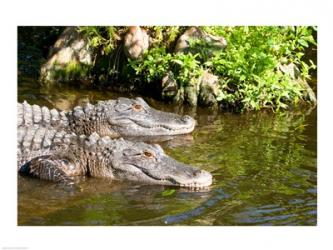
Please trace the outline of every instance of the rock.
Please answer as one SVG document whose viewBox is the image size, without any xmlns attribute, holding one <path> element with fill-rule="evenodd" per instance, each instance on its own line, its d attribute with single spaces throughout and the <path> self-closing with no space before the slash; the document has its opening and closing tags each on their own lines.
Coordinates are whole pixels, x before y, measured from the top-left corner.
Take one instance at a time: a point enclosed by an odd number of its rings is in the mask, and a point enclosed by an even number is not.
<svg viewBox="0 0 333 250">
<path fill-rule="evenodd" d="M 177 80 L 176 82 L 173 72 L 169 71 L 163 78 L 161 82 L 162 88 L 162 93 L 161 93 L 163 101 L 164 100 L 170 100 L 174 98 L 177 94 L 178 90 Z"/>
<path fill-rule="evenodd" d="M 78 31 L 77 27 L 67 27 L 63 32 L 55 43 L 52 49 L 51 49 L 49 58 L 46 63 L 43 64 L 40 71 L 40 80 L 43 82 L 68 81 L 75 80 L 76 73 L 80 75 L 80 78 L 84 78 L 84 75 L 89 67 L 92 66 L 94 56 L 92 50 L 89 45 L 88 41 L 81 36 Z"/>
<path fill-rule="evenodd" d="M 283 64 L 279 65 L 280 72 L 281 70 L 284 74 L 288 74 L 291 78 L 291 79 L 295 80 L 299 78 L 300 74 L 301 74 L 300 71 L 297 66 L 293 63 L 288 63 L 290 64 Z"/>
<path fill-rule="evenodd" d="M 192 78 L 187 86 L 185 86 L 184 91 L 184 97 L 186 102 L 192 106 L 197 106 L 198 100 L 198 95 L 200 83 L 197 78 Z"/>
<path fill-rule="evenodd" d="M 204 106 L 213 106 L 217 104 L 217 102 L 216 97 L 217 97 L 220 90 L 219 87 L 219 81 L 218 77 L 212 74 L 207 71 L 204 71 L 203 75 L 201 76 L 200 83 L 200 89 L 198 99 L 199 103 Z"/>
<path fill-rule="evenodd" d="M 180 36 L 176 44 L 175 50 L 175 53 L 179 53 L 182 52 L 187 53 L 191 51 L 190 45 L 190 41 L 197 40 L 202 40 L 207 43 L 210 47 L 217 49 L 222 49 L 226 47 L 227 45 L 227 41 L 222 37 L 214 36 L 205 32 L 204 32 L 198 27 L 192 27 L 188 29 L 187 29 L 182 36 Z"/>
<path fill-rule="evenodd" d="M 303 87 L 306 93 L 305 96 L 304 94 L 306 100 L 310 101 L 312 104 L 316 105 L 317 101 L 316 95 L 312 89 L 306 81 L 307 80 L 301 79 L 301 73 L 298 67 L 293 63 L 288 63 L 290 64 L 282 64 L 278 66 L 279 70 L 285 74 L 289 75 L 292 80 L 294 80 L 295 84 L 298 84 Z"/>
<path fill-rule="evenodd" d="M 173 99 L 173 101 L 179 103 L 183 103 L 184 101 L 184 88 L 182 87 L 180 87 L 176 95 Z"/>
<path fill-rule="evenodd" d="M 298 79 L 296 82 L 301 85 L 304 89 L 306 93 L 305 95 L 305 99 L 314 105 L 318 104 L 317 103 L 317 99 L 316 96 L 314 92 L 307 82 L 307 81 L 302 79 Z"/>
<path fill-rule="evenodd" d="M 144 51 L 148 49 L 149 45 L 149 38 L 147 32 L 143 29 L 142 29 L 138 26 L 131 26 L 125 36 L 124 41 L 124 49 L 126 56 L 132 59 L 138 59 L 144 52 Z"/>
</svg>

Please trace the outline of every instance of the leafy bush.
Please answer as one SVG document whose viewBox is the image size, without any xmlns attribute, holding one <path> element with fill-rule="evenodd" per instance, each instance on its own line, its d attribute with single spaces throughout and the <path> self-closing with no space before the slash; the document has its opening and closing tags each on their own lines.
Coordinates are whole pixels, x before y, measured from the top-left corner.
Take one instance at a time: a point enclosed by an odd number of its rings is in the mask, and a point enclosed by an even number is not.
<svg viewBox="0 0 333 250">
<path fill-rule="evenodd" d="M 140 60 L 129 60 L 129 64 L 134 70 L 135 74 L 142 77 L 145 82 L 151 83 L 159 80 L 163 78 L 163 77 L 169 69 L 172 57 L 171 53 L 167 53 L 165 47 L 153 48 L 147 51 Z"/>
<path fill-rule="evenodd" d="M 223 106 L 245 110 L 258 110 L 262 108 L 282 109 L 286 108 L 291 104 L 295 104 L 305 97 L 307 89 L 302 82 L 310 79 L 310 71 L 316 68 L 313 62 L 304 58 L 306 47 L 317 45 L 313 35 L 317 28 L 313 27 L 297 26 L 298 27 L 263 26 L 226 27 L 218 26 L 205 26 L 200 28 L 205 32 L 215 36 L 223 36 L 228 42 L 226 49 L 215 47 L 204 39 L 198 39 L 190 40 L 190 49 L 188 53 L 172 53 L 179 36 L 189 27 L 183 26 L 144 26 L 150 38 L 150 48 L 139 60 L 126 60 L 120 71 L 121 79 L 132 82 L 140 81 L 151 84 L 160 82 L 163 77 L 172 70 L 179 87 L 184 87 L 198 79 L 205 69 L 219 77 L 220 90 L 217 99 Z M 80 32 L 89 40 L 91 46 L 104 55 L 112 57 L 111 53 L 120 43 L 122 38 L 127 31 L 127 27 L 102 27 L 89 26 L 80 28 Z M 284 65 L 294 65 L 297 69 L 298 75 L 287 74 L 280 68 Z"/>
<path fill-rule="evenodd" d="M 186 27 L 180 26 L 146 26 L 147 31 L 151 38 L 151 47 L 164 47 L 168 50 L 172 50 L 172 47 L 176 41 L 178 37 L 179 36 L 185 31 Z"/>
<path fill-rule="evenodd" d="M 217 36 L 223 36 L 228 42 L 228 47 L 224 50 L 214 48 L 204 40 L 197 39 L 190 42 L 191 52 L 186 54 L 181 53 L 173 54 L 172 50 L 176 40 L 187 27 L 171 26 L 145 26 L 151 38 L 151 49 L 146 52 L 140 60 L 129 60 L 127 74 L 129 80 L 138 78 L 148 83 L 158 82 L 165 76 L 168 71 L 172 71 L 179 85 L 184 86 L 190 83 L 192 79 L 197 78 L 202 74 L 203 70 L 209 70 L 220 78 L 221 90 L 217 100 L 229 107 L 237 107 L 244 110 L 267 108 L 279 109 L 286 108 L 292 103 L 296 103 L 303 98 L 305 89 L 302 84 L 298 84 L 293 76 L 281 72 L 279 66 L 293 63 L 300 71 L 300 77 L 304 80 L 309 79 L 309 70 L 316 68 L 312 61 L 304 62 L 304 49 L 310 45 L 317 45 L 311 33 L 316 29 L 312 27 L 272 27 L 268 26 L 258 27 L 201 27 L 205 32 Z M 93 35 L 101 31 L 90 26 L 87 33 L 92 35 L 92 44 L 112 49 L 114 45 L 113 40 L 115 28 L 111 29 L 107 32 L 109 38 Z"/>
<path fill-rule="evenodd" d="M 303 79 L 310 79 L 309 70 L 316 67 L 310 59 L 310 66 L 303 60 L 304 50 L 310 44 L 317 45 L 312 35 L 314 28 L 310 27 L 273 27 L 265 26 L 263 27 L 204 27 L 204 30 L 215 35 L 223 35 L 229 43 L 227 49 L 219 52 L 214 55 L 205 62 L 205 67 L 209 68 L 217 75 L 223 77 L 222 90 L 219 100 L 223 102 L 242 103 L 242 109 L 258 109 L 267 107 L 279 109 L 282 108 L 287 108 L 289 103 L 297 103 L 303 96 L 303 87 L 295 81 L 292 76 L 282 73 L 279 69 L 280 65 L 292 63 L 299 68 Z"/>
<path fill-rule="evenodd" d="M 150 49 L 146 52 L 140 60 L 129 60 L 129 65 L 133 68 L 136 75 L 142 76 L 144 81 L 151 83 L 159 81 L 166 75 L 168 71 L 172 71 L 175 74 L 177 82 L 182 86 L 186 86 L 190 81 L 191 79 L 199 76 L 202 68 L 199 63 L 196 59 L 196 55 L 179 53 L 180 54 L 173 54 L 166 52 L 166 47 L 158 47 Z"/>
<path fill-rule="evenodd" d="M 309 70 L 316 68 L 312 61 L 305 62 L 304 51 L 310 44 L 317 46 L 313 36 L 314 27 L 283 27 L 273 26 L 239 27 L 221 27 L 217 26 L 201 27 L 203 31 L 216 36 L 223 36 L 228 42 L 227 48 L 223 50 L 214 48 L 209 43 L 202 39 L 196 39 L 190 42 L 191 52 L 186 54 L 180 53 L 174 54 L 167 48 L 179 34 L 179 30 L 184 30 L 183 27 L 150 27 L 151 35 L 155 35 L 153 48 L 146 52 L 140 60 L 128 62 L 133 71 L 136 77 L 142 76 L 143 80 L 149 83 L 160 81 L 170 69 L 180 86 L 186 86 L 194 78 L 198 78 L 204 70 L 209 70 L 220 78 L 221 91 L 217 99 L 224 105 L 228 107 L 235 107 L 245 110 L 258 110 L 262 108 L 285 109 L 290 104 L 294 104 L 304 97 L 305 90 L 302 84 L 298 84 L 296 78 L 281 71 L 279 67 L 291 63 L 299 69 L 301 79 L 306 80 L 310 78 Z M 171 41 L 166 39 L 172 37 Z"/>
<path fill-rule="evenodd" d="M 121 39 L 120 38 L 119 33 L 122 33 L 125 29 L 121 27 L 107 26 L 81 26 L 83 27 L 79 27 L 79 31 L 84 37 L 88 39 L 90 45 L 94 48 L 99 50 L 103 54 L 109 55 L 113 50 L 117 44 L 117 41 Z"/>
<path fill-rule="evenodd" d="M 174 64 L 174 68 L 173 72 L 176 73 L 176 78 L 178 82 L 181 86 L 186 86 L 191 80 L 192 79 L 197 78 L 202 74 L 203 70 L 202 66 L 201 66 L 199 61 L 195 58 L 197 58 L 197 54 L 193 56 L 190 52 L 189 54 L 177 53 L 179 54 L 175 54 L 172 60 L 173 64 Z"/>
</svg>

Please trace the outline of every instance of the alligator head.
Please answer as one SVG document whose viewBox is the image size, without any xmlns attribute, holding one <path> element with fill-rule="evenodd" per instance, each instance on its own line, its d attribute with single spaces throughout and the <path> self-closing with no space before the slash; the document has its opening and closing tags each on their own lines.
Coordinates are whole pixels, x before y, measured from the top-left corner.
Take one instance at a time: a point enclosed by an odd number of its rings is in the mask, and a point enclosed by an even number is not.
<svg viewBox="0 0 333 250">
<path fill-rule="evenodd" d="M 114 178 L 121 180 L 127 180 L 143 182 L 149 184 L 168 185 L 184 187 L 199 188 L 211 185 L 212 181 L 212 176 L 208 171 L 197 169 L 189 165 L 181 163 L 166 155 L 161 147 L 157 144 L 153 145 L 140 142 L 135 143 L 131 142 L 133 145 L 129 147 L 119 147 L 114 153 L 111 160 L 112 170 Z"/>
<path fill-rule="evenodd" d="M 147 136 L 170 135 L 186 134 L 192 132 L 195 126 L 195 121 L 192 117 L 185 115 L 184 117 L 177 114 L 170 113 L 157 110 L 151 107 L 141 98 L 132 99 L 124 98 L 118 98 L 113 105 L 112 112 L 110 111 L 109 122 L 113 129 L 122 136 Z"/>
</svg>

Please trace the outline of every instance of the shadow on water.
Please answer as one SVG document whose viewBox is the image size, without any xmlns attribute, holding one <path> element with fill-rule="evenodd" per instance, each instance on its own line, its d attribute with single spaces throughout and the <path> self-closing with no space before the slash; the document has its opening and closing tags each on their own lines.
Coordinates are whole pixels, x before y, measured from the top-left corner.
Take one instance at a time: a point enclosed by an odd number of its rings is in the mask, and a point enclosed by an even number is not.
<svg viewBox="0 0 333 250">
<path fill-rule="evenodd" d="M 114 182 L 108 180 L 91 178 L 81 182 L 79 188 L 74 190 L 65 190 L 55 184 L 19 176 L 18 187 L 18 225 L 25 225 L 317 225 L 317 121 L 316 110 L 310 111 L 298 110 L 279 113 L 255 113 L 237 114 L 223 113 L 174 105 L 167 105 L 145 98 L 152 106 L 162 110 L 192 115 L 199 123 L 192 135 L 171 138 L 165 137 L 156 139 L 144 138 L 151 143 L 159 143 L 169 155 L 178 160 L 209 171 L 213 174 L 214 180 L 212 187 L 206 190 L 192 191 L 170 187 L 141 185 L 136 183 Z M 50 89 L 40 89 L 27 82 L 22 82 L 19 86 L 18 99 L 64 110 L 85 102 L 116 98 L 120 94 L 83 89 L 78 92 L 76 88 L 62 87 Z M 167 190 L 172 190 L 168 195 L 164 195 Z"/>
<path fill-rule="evenodd" d="M 229 197 L 228 195 L 224 193 L 222 189 L 216 189 L 215 191 L 215 195 L 204 202 L 197 207 L 191 210 L 175 215 L 171 215 L 164 218 L 164 223 L 169 225 L 172 224 L 178 224 L 191 219 L 195 217 L 197 217 L 205 213 L 205 212 L 208 208 L 216 206 L 218 203 L 225 199 Z"/>
</svg>

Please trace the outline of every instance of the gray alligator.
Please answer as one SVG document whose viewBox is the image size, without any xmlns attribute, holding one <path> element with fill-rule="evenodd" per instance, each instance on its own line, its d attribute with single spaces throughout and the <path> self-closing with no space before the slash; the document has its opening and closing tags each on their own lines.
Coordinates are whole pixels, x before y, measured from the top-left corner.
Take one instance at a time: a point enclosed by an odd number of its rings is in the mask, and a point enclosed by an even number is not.
<svg viewBox="0 0 333 250">
<path fill-rule="evenodd" d="M 26 102 L 18 103 L 18 116 L 17 123 L 18 127 L 23 126 L 29 126 L 35 124 L 50 126 L 58 130 L 62 130 L 79 134 L 89 135 L 95 132 L 102 136 L 108 135 L 112 138 L 116 138 L 122 136 L 149 136 L 172 135 L 186 134 L 192 132 L 195 126 L 195 120 L 189 116 L 179 116 L 181 115 L 160 111 L 152 108 L 141 98 L 132 99 L 124 98 L 118 98 L 117 100 L 100 101 L 96 105 L 88 104 L 82 107 L 78 106 L 69 111 L 59 111 L 55 109 L 50 109 L 36 105 L 30 105 Z"/>
<path fill-rule="evenodd" d="M 42 179 L 66 183 L 74 183 L 75 178 L 81 176 L 102 177 L 120 180 L 126 180 L 143 182 L 149 184 L 169 185 L 187 187 L 198 188 L 211 185 L 212 181 L 212 177 L 210 173 L 179 162 L 166 155 L 163 150 L 159 145 L 154 145 L 138 142 L 127 141 L 123 139 L 111 139 L 107 136 L 101 137 L 97 133 L 93 133 L 89 136 L 83 135 L 78 136 L 74 132 L 69 133 L 65 131 L 39 125 L 34 125 L 30 126 L 22 126 L 18 128 L 17 143 L 18 143 L 17 162 L 19 172 Z"/>
</svg>

